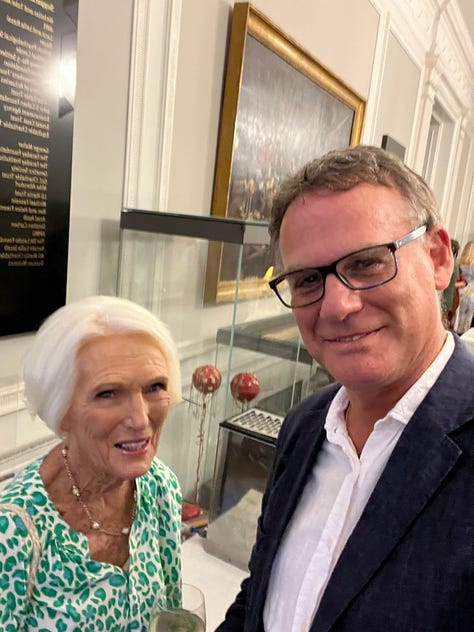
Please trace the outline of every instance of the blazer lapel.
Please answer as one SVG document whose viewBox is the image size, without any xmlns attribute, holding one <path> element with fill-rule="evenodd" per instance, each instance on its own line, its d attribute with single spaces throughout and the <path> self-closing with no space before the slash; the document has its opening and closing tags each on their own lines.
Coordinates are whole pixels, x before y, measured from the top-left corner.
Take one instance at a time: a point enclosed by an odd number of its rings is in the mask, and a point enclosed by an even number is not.
<svg viewBox="0 0 474 632">
<path fill-rule="evenodd" d="M 466 375 L 445 371 L 418 409 L 402 434 L 382 475 L 358 523 L 350 537 L 337 563 L 322 599 L 311 628 L 316 632 L 328 632 L 351 601 L 359 593 L 388 557 L 461 456 L 462 451 L 446 433 L 473 417 L 472 402 L 462 402 L 460 384 L 466 384 Z M 468 372 L 470 379 L 474 378 L 471 364 Z M 446 413 L 450 411 L 448 419 Z"/>
</svg>

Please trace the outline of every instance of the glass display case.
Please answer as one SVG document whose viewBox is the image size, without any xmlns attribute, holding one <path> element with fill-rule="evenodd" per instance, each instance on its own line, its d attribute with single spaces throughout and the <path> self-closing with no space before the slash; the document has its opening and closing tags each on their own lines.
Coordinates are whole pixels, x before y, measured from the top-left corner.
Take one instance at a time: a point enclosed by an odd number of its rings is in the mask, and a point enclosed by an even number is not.
<svg viewBox="0 0 474 632">
<path fill-rule="evenodd" d="M 246 571 L 255 539 L 256 527 L 261 507 L 261 502 L 273 461 L 275 444 L 284 417 L 253 407 L 220 423 L 219 436 L 212 494 L 209 512 L 209 523 L 206 540 L 204 544 L 206 551 Z"/>
<path fill-rule="evenodd" d="M 192 502 L 198 495 L 201 506 L 209 506 L 220 423 L 252 406 L 282 415 L 294 404 L 330 378 L 311 358 L 302 345 L 291 312 L 280 305 L 267 286 L 272 264 L 266 223 L 240 220 L 125 209 L 121 215 L 120 255 L 117 294 L 142 304 L 160 317 L 169 327 L 179 349 L 183 386 L 183 402 L 172 409 L 162 434 L 159 455 L 178 474 L 185 498 Z M 205 389 L 205 383 L 196 378 L 198 366 L 217 370 L 221 380 L 218 389 Z"/>
</svg>

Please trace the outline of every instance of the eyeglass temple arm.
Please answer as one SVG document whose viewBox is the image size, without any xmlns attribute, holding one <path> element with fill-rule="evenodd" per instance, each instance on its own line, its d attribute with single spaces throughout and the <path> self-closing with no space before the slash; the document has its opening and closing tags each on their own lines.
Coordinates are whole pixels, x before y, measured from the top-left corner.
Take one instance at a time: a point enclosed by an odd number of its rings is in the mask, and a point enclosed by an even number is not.
<svg viewBox="0 0 474 632">
<path fill-rule="evenodd" d="M 427 225 L 422 225 L 407 235 L 402 238 L 398 240 L 393 242 L 396 248 L 397 249 L 407 244 L 421 236 L 425 233 L 427 229 Z"/>
</svg>

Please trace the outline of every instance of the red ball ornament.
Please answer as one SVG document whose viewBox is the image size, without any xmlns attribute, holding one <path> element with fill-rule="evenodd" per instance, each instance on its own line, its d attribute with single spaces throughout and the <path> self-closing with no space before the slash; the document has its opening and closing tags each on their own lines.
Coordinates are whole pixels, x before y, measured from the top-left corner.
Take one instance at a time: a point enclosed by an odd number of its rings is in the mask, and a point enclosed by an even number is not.
<svg viewBox="0 0 474 632">
<path fill-rule="evenodd" d="M 221 386 L 221 375 L 218 369 L 211 365 L 202 365 L 193 371 L 192 380 L 193 386 L 200 392 L 206 395 L 214 392 Z"/>
<path fill-rule="evenodd" d="M 230 388 L 232 396 L 237 400 L 241 402 L 249 402 L 257 396 L 260 390 L 260 385 L 258 379 L 253 373 L 243 372 L 235 375 L 231 382 Z"/>
</svg>

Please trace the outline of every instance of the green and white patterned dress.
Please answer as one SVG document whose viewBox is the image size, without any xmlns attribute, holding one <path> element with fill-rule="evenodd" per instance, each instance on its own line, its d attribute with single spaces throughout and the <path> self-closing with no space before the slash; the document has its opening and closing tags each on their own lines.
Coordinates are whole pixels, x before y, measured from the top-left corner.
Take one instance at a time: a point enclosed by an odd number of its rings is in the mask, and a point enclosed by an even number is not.
<svg viewBox="0 0 474 632">
<path fill-rule="evenodd" d="M 137 508 L 135 520 L 129 537 L 130 555 L 126 570 L 111 564 L 97 562 L 91 559 L 86 536 L 73 530 L 63 519 L 48 496 L 39 473 L 42 458 L 28 466 L 13 479 L 0 495 L 0 503 L 14 503 L 25 508 L 33 518 L 41 541 L 40 560 L 31 600 L 26 597 L 27 580 L 32 554 L 32 541 L 21 518 L 9 511 L 0 512 L 0 632 L 11 632 L 19 630 L 35 631 L 122 632 L 136 630 L 142 632 L 147 630 L 153 606 L 166 607 L 179 604 L 181 575 L 180 549 L 181 501 L 179 485 L 175 476 L 161 461 L 155 458 L 149 472 L 137 480 Z"/>
</svg>

